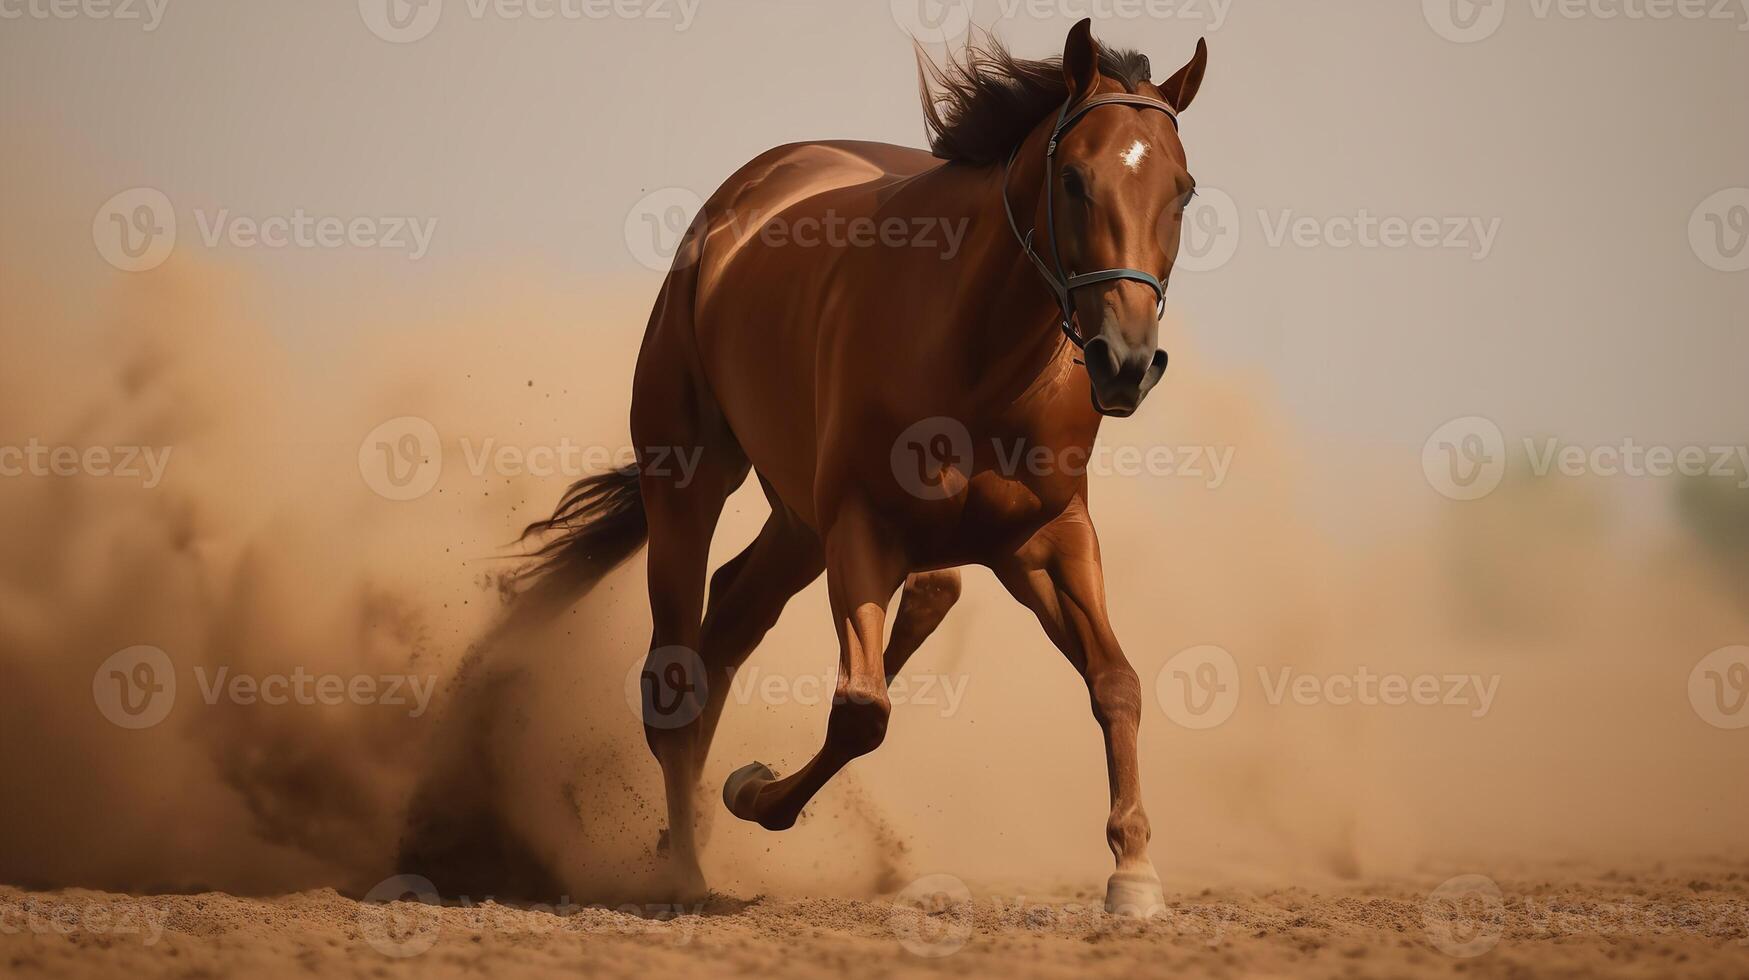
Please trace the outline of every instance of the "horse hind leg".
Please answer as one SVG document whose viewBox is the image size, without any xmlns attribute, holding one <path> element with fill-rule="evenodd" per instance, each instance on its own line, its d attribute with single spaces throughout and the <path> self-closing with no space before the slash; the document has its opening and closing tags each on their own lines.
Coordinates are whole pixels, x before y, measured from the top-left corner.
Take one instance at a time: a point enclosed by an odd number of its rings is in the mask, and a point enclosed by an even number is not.
<svg viewBox="0 0 1749 980">
<path fill-rule="evenodd" d="M 701 657 L 701 627 L 709 549 L 725 500 L 745 479 L 750 465 L 705 385 L 693 375 L 690 271 L 672 274 L 653 315 L 634 381 L 631 426 L 639 461 L 639 483 L 649 529 L 648 579 L 652 624 L 650 646 L 639 678 L 646 740 L 662 769 L 668 816 L 668 852 L 671 891 L 679 901 L 701 901 L 708 892 L 698 862 L 695 834 L 695 789 L 698 779 L 697 718 L 702 714 L 709 686 Z"/>
</svg>

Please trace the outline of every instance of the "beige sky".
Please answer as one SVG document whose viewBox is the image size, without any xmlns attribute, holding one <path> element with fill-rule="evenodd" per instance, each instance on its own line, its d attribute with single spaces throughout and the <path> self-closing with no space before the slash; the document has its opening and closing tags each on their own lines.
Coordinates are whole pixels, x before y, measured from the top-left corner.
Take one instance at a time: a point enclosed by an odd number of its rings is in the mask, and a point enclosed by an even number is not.
<svg viewBox="0 0 1749 980">
<path fill-rule="evenodd" d="M 1305 3 L 1267 0 L 974 0 L 968 17 L 1027 54 L 1051 54 L 1077 15 L 1093 11 L 1101 38 L 1147 51 L 1162 76 L 1184 62 L 1199 34 L 1211 40 L 1211 73 L 1183 131 L 1196 175 L 1232 198 L 1240 232 L 1232 259 L 1214 271 L 1179 273 L 1170 304 L 1183 324 L 1179 350 L 1266 376 L 1295 416 L 1316 431 L 1413 446 L 1443 420 L 1473 413 L 1498 420 L 1509 436 L 1553 432 L 1574 440 L 1740 441 L 1749 404 L 1740 367 L 1749 360 L 1749 274 L 1709 269 L 1689 246 L 1689 219 L 1703 198 L 1749 182 L 1749 137 L 1739 102 L 1749 83 L 1749 13 L 1728 7 L 1733 20 L 1571 17 L 1543 4 L 1513 2 L 1490 37 L 1460 44 L 1434 30 L 1444 0 Z M 646 193 L 675 186 L 703 195 L 760 149 L 794 139 L 856 137 L 915 144 L 923 138 L 905 22 L 911 1 L 532 0 L 534 6 L 450 0 L 427 37 L 395 44 L 373 34 L 358 2 L 140 0 L 124 9 L 142 19 L 54 18 L 48 0 L 0 0 L 0 124 L 7 136 L 3 200 L 36 245 L 17 260 L 94 287 L 119 277 L 91 249 L 91 215 L 115 192 L 144 185 L 164 191 L 181 217 L 181 247 L 254 276 L 262 311 L 291 343 L 318 358 L 337 332 L 369 331 L 373 316 L 435 316 L 453 296 L 520 279 L 566 294 L 652 295 L 660 276 L 636 261 L 624 228 Z M 195 215 L 288 216 L 296 210 L 343 217 L 397 215 L 436 222 L 428 256 L 381 250 L 239 249 L 202 243 Z M 1332 247 L 1362 214 L 1466 227 L 1455 248 Z M 1292 223 L 1315 218 L 1314 246 L 1296 245 Z M 918 0 L 951 28 L 960 7 Z"/>
</svg>

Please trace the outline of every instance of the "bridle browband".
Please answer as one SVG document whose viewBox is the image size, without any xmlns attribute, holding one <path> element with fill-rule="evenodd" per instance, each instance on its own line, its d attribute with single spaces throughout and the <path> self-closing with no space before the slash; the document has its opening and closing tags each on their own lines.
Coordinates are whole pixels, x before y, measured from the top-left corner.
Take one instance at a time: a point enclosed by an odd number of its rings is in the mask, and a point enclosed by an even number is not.
<svg viewBox="0 0 1749 980">
<path fill-rule="evenodd" d="M 1046 145 L 1044 174 L 1047 238 L 1052 262 L 1048 267 L 1032 247 L 1031 240 L 1037 229 L 1022 234 L 1015 218 L 1009 193 L 1010 178 L 1020 145 L 1012 151 L 1004 171 L 1003 201 L 1009 224 L 1023 251 L 1032 262 L 1056 297 L 1062 316 L 1060 328 L 1076 348 L 1085 349 L 1086 343 L 1076 332 L 1072 324 L 1071 292 L 1080 287 L 1113 280 L 1133 280 L 1145 283 L 1157 293 L 1157 317 L 1164 315 L 1165 283 L 1143 270 L 1120 268 L 1070 276 L 1064 272 L 1056 240 L 1054 220 L 1054 159 L 1060 139 L 1076 122 L 1093 109 L 1106 105 L 1123 104 L 1164 112 L 1178 129 L 1177 110 L 1161 100 L 1134 94 L 1108 94 L 1093 97 L 1076 104 L 1072 98 L 1063 104 Z"/>
</svg>

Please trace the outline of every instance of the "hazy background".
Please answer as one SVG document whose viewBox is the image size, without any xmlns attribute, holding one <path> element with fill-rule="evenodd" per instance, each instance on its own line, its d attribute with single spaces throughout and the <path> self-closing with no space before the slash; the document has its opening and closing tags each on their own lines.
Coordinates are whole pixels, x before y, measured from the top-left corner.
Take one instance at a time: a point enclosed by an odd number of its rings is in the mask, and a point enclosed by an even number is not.
<svg viewBox="0 0 1749 980">
<path fill-rule="evenodd" d="M 92 673 L 116 649 L 152 643 L 179 666 L 448 673 L 493 616 L 499 546 L 555 500 L 567 478 L 468 473 L 462 442 L 622 444 L 632 357 L 661 274 L 642 261 L 641 229 L 768 146 L 810 137 L 922 142 L 907 2 L 629 2 L 609 18 L 471 16 L 467 0 L 448 0 L 428 36 L 396 44 L 374 34 L 357 2 L 169 2 L 156 26 L 84 16 L 0 18 L 0 443 L 173 446 L 165 483 L 151 491 L 117 478 L 0 477 L 0 726 L 7 744 L 0 877 L 25 883 L 256 889 L 368 884 L 391 871 L 400 813 L 436 718 L 385 717 L 384 707 L 205 706 L 186 672 L 168 722 L 139 733 L 113 727 L 92 707 Z M 1231 259 L 1174 277 L 1165 335 L 1174 369 L 1140 418 L 1104 429 L 1108 444 L 1230 448 L 1228 479 L 1107 476 L 1095 484 L 1115 622 L 1148 691 L 1171 656 L 1204 643 L 1230 652 L 1244 685 L 1230 721 L 1195 732 L 1150 707 L 1142 738 L 1156 861 L 1170 877 L 1383 873 L 1571 854 L 1616 860 L 1743 851 L 1749 730 L 1711 725 L 1689 698 L 1690 674 L 1709 652 L 1749 642 L 1749 491 L 1726 479 L 1534 476 L 1520 458 L 1486 499 L 1453 502 L 1431 486 L 1423 445 L 1450 419 L 1490 419 L 1511 448 L 1528 438 L 1587 447 L 1749 445 L 1749 273 L 1713 269 L 1689 234 L 1703 200 L 1748 184 L 1749 13 L 1729 21 L 1540 16 L 1532 3 L 1449 10 L 1505 12 L 1493 35 L 1463 44 L 1440 34 L 1440 3 L 1230 4 L 1007 4 L 977 0 L 968 17 L 1026 55 L 1049 56 L 1084 12 L 1104 41 L 1145 50 L 1164 79 L 1208 36 L 1210 72 L 1182 131 L 1197 176 Z M 899 709 L 886 745 L 823 795 L 811 821 L 783 838 L 719 819 L 706 868 L 725 889 L 867 890 L 935 870 L 993 883 L 1051 875 L 1094 882 L 1104 875 L 1105 772 L 1081 682 L 985 574 L 972 573 L 966 600 L 912 669 L 969 681 L 958 712 Z M 519 830 L 581 890 L 641 879 L 659 823 L 659 783 L 621 689 L 648 630 L 640 558 L 524 657 L 543 680 L 498 748 Z M 1498 676 L 1492 708 L 1267 704 L 1257 667 Z M 373 248 L 209 248 L 198 225 L 224 208 L 232 215 L 405 216 L 437 224 L 428 255 Z M 1490 250 L 1271 245 L 1282 217 L 1349 218 L 1456 218 L 1497 228 Z M 756 756 L 788 772 L 818 746 L 824 707 L 732 704 L 707 781 Z M 430 421 L 446 460 L 434 491 L 404 503 L 375 494 L 357 459 L 367 432 L 404 415 Z M 177 213 L 177 247 L 162 266 L 129 274 L 105 261 L 102 208 L 132 187 L 160 190 Z M 779 671 L 827 671 L 833 657 L 822 589 L 802 594 L 754 663 Z M 758 528 L 764 502 L 743 493 L 724 522 L 719 561 Z M 952 5 L 927 7 L 928 23 L 957 23 Z"/>
</svg>

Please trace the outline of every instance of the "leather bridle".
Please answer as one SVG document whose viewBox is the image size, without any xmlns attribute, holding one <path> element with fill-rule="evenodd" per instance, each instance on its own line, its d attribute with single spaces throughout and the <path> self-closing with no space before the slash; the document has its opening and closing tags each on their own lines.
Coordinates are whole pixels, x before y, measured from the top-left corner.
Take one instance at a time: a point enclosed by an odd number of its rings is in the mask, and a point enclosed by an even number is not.
<svg viewBox="0 0 1749 980">
<path fill-rule="evenodd" d="M 1060 139 L 1071 127 L 1091 110 L 1106 105 L 1129 105 L 1164 112 L 1178 128 L 1177 110 L 1161 100 L 1134 94 L 1107 94 L 1093 97 L 1076 104 L 1071 97 L 1061 108 L 1046 145 L 1044 173 L 1047 237 L 1051 259 L 1049 267 L 1032 247 L 1031 240 L 1037 229 L 1022 234 L 1014 215 L 1009 194 L 1010 175 L 1020 147 L 1012 151 L 1004 171 L 1003 200 L 1009 224 L 1022 249 L 1032 262 L 1056 297 L 1062 315 L 1061 326 L 1064 333 L 1077 348 L 1085 349 L 1087 343 L 1075 332 L 1070 294 L 1077 288 L 1111 280 L 1132 280 L 1145 283 L 1157 293 L 1157 318 L 1164 315 L 1166 284 L 1148 272 L 1136 269 L 1118 268 L 1070 276 L 1064 272 L 1056 240 L 1054 221 L 1054 159 Z"/>
</svg>

